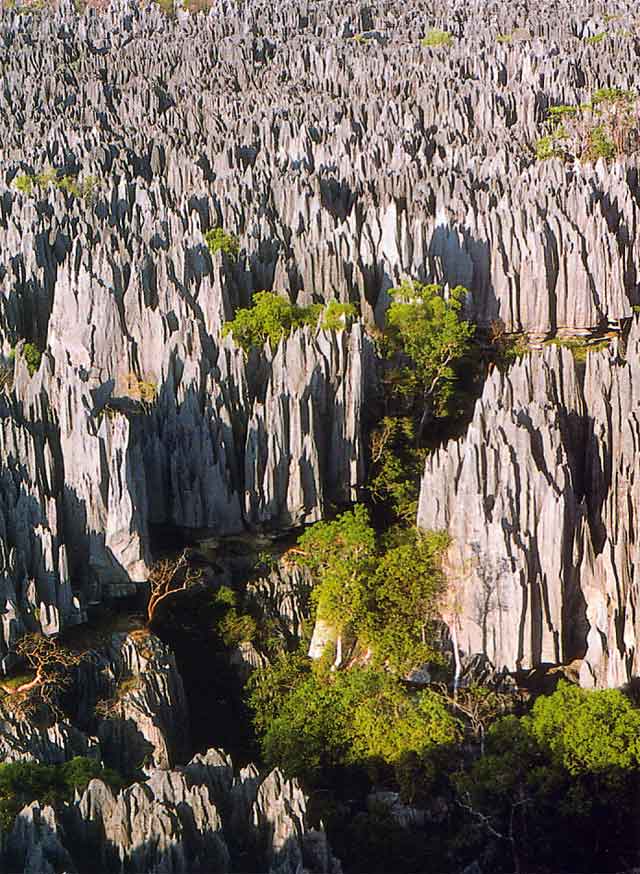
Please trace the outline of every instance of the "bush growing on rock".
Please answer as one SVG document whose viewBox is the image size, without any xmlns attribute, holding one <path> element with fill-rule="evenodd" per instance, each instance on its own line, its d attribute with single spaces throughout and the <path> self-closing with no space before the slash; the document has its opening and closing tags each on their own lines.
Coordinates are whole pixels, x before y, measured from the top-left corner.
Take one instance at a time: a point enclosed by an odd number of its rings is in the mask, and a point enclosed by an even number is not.
<svg viewBox="0 0 640 874">
<path fill-rule="evenodd" d="M 595 161 L 601 158 L 607 160 L 637 152 L 640 145 L 640 129 L 638 109 L 638 97 L 634 92 L 616 88 L 599 88 L 593 92 L 590 102 L 577 106 L 562 105 L 549 108 L 547 123 L 547 132 L 537 142 L 535 148 L 537 160 L 545 160 L 557 157 L 566 160 Z"/>
<path fill-rule="evenodd" d="M 87 204 L 92 201 L 99 180 L 94 176 L 87 176 L 80 182 L 77 177 L 70 175 L 61 175 L 53 168 L 49 167 L 39 173 L 23 173 L 16 176 L 13 183 L 16 189 L 27 196 L 31 196 L 36 189 L 43 190 L 51 186 L 67 193 L 78 199 L 83 199 Z"/>
<path fill-rule="evenodd" d="M 22 346 L 22 356 L 27 366 L 28 371 L 31 376 L 39 369 L 42 357 L 42 352 L 34 343 L 28 342 Z M 16 350 L 12 349 L 9 356 L 10 360 L 15 359 Z"/>
<path fill-rule="evenodd" d="M 266 761 L 284 768 L 286 773 L 300 775 L 311 784 L 325 780 L 335 767 L 354 766 L 376 769 L 395 768 L 411 753 L 423 758 L 440 745 L 453 744 L 460 736 L 460 724 L 449 712 L 440 696 L 431 692 L 409 692 L 395 677 L 375 667 L 355 667 L 348 671 L 335 673 L 312 670 L 279 700 L 275 713 L 272 705 L 267 717 L 263 705 L 263 700 L 254 694 L 251 700 L 257 715 L 257 724 L 266 727 L 261 741 Z M 276 681 L 281 677 L 281 669 L 264 671 L 261 686 L 269 685 L 273 671 Z"/>
<path fill-rule="evenodd" d="M 85 757 L 78 756 L 62 764 L 48 765 L 31 761 L 20 761 L 0 764 L 0 824 L 5 831 L 10 829 L 17 814 L 25 806 L 37 800 L 42 804 L 48 804 L 58 807 L 64 802 L 72 800 L 75 790 L 83 791 L 92 779 L 99 778 L 116 790 L 122 788 L 124 782 L 120 775 L 112 769 L 103 767 L 98 761 Z"/>
<path fill-rule="evenodd" d="M 437 657 L 431 643 L 431 629 L 437 610 L 438 599 L 443 589 L 443 579 L 440 563 L 447 541 L 446 535 L 439 533 L 422 534 L 415 529 L 402 530 L 378 544 L 365 507 L 359 505 L 330 522 L 319 522 L 307 530 L 298 541 L 296 560 L 310 568 L 317 578 L 317 585 L 312 594 L 320 618 L 337 629 L 339 648 L 344 634 L 356 638 L 373 653 L 376 662 L 401 675 L 414 667 Z"/>
<path fill-rule="evenodd" d="M 212 255 L 220 251 L 234 261 L 238 257 L 240 249 L 240 244 L 238 238 L 234 235 L 225 231 L 220 227 L 215 227 L 206 232 L 204 236 L 206 244 Z"/>
<path fill-rule="evenodd" d="M 486 735 L 486 755 L 478 759 L 466 773 L 457 774 L 456 783 L 463 807 L 471 817 L 466 836 L 479 847 L 495 841 L 498 858 L 505 854 L 511 870 L 534 864 L 554 864 L 556 870 L 605 870 L 609 848 L 615 843 L 632 849 L 634 838 L 629 835 L 626 819 L 633 806 L 640 774 L 640 711 L 618 690 L 588 691 L 561 681 L 555 693 L 537 698 L 530 714 L 519 718 L 510 715 L 495 722 Z M 496 870 L 505 870 L 501 862 Z"/>
<path fill-rule="evenodd" d="M 427 32 L 420 42 L 423 47 L 448 47 L 452 45 L 453 41 L 453 37 L 449 32 L 436 28 L 434 28 L 427 31 Z"/>
<path fill-rule="evenodd" d="M 350 304 L 343 304 L 333 301 L 326 305 L 316 304 L 301 307 L 293 304 L 285 298 L 273 292 L 263 291 L 253 294 L 253 305 L 248 308 L 242 308 L 237 311 L 234 318 L 223 326 L 222 335 L 231 334 L 235 342 L 247 352 L 253 347 L 262 347 L 267 340 L 273 350 L 280 341 L 294 330 L 308 325 L 313 327 L 318 326 L 324 330 L 339 330 L 346 327 L 357 314 L 356 308 Z"/>
<path fill-rule="evenodd" d="M 415 281 L 404 281 L 401 286 L 390 291 L 392 302 L 387 313 L 387 325 L 391 352 L 406 354 L 412 362 L 414 368 L 403 368 L 398 390 L 407 394 L 420 392 L 424 408 L 419 430 L 420 435 L 433 415 L 445 415 L 453 397 L 458 378 L 457 367 L 470 348 L 475 330 L 474 326 L 462 318 L 463 308 L 467 292 L 461 285 L 446 292 L 437 284 L 426 285 Z"/>
</svg>

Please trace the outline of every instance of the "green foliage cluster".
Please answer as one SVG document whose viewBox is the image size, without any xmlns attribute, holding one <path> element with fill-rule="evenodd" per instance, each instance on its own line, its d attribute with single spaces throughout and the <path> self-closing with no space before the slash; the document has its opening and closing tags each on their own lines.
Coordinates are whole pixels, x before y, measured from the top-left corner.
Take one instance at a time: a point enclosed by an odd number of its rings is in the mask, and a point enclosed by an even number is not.
<svg viewBox="0 0 640 874">
<path fill-rule="evenodd" d="M 421 44 L 423 47 L 436 48 L 445 46 L 450 47 L 453 42 L 453 36 L 448 32 L 437 28 L 429 29 L 421 40 Z"/>
<path fill-rule="evenodd" d="M 604 40 L 608 35 L 607 31 L 603 31 L 590 36 L 584 38 L 585 44 L 590 45 L 594 45 L 598 44 Z"/>
<path fill-rule="evenodd" d="M 507 716 L 495 722 L 486 735 L 486 754 L 475 761 L 469 771 L 457 773 L 455 781 L 460 798 L 471 815 L 465 838 L 477 848 L 487 844 L 487 837 L 504 836 L 497 849 L 507 857 L 494 870 L 513 870 L 513 864 L 553 865 L 555 870 L 603 870 L 613 846 L 621 850 L 630 843 L 625 807 L 632 808 L 640 770 L 640 712 L 619 690 L 588 691 L 561 681 L 555 694 L 537 698 L 530 714 L 523 717 Z"/>
<path fill-rule="evenodd" d="M 28 371 L 31 376 L 39 369 L 42 358 L 42 352 L 34 343 L 28 342 L 22 346 L 22 357 L 24 358 Z M 15 358 L 16 351 L 14 347 L 9 354 L 9 360 L 13 361 Z"/>
<path fill-rule="evenodd" d="M 16 189 L 27 196 L 31 196 L 36 189 L 43 189 L 52 186 L 88 203 L 92 201 L 96 189 L 98 185 L 98 179 L 94 176 L 87 176 L 81 181 L 70 175 L 60 175 L 54 168 L 48 168 L 41 172 L 36 174 L 23 173 L 16 176 L 13 183 Z"/>
<path fill-rule="evenodd" d="M 527 336 L 522 333 L 507 333 L 503 320 L 497 319 L 491 323 L 487 338 L 491 348 L 493 362 L 500 368 L 507 368 L 530 351 L 530 347 Z"/>
<path fill-rule="evenodd" d="M 332 673 L 313 668 L 298 655 L 284 657 L 276 664 L 257 673 L 253 680 L 251 704 L 256 714 L 256 725 L 262 733 L 262 749 L 268 763 L 282 767 L 287 774 L 300 776 L 311 785 L 321 783 L 335 768 L 354 765 L 375 769 L 387 766 L 396 771 L 410 753 L 425 758 L 436 746 L 454 743 L 460 736 L 460 724 L 447 710 L 441 698 L 433 692 L 410 692 L 392 675 L 376 667 L 354 667 L 348 671 Z"/>
<path fill-rule="evenodd" d="M 75 789 L 82 791 L 92 779 L 99 778 L 116 790 L 120 789 L 124 784 L 122 777 L 116 772 L 87 757 L 75 757 L 63 764 L 49 765 L 28 761 L 20 761 L 0 764 L 0 826 L 6 831 L 10 829 L 17 813 L 25 806 L 36 800 L 44 804 L 59 806 L 64 802 L 72 800 Z"/>
<path fill-rule="evenodd" d="M 206 232 L 204 236 L 205 242 L 211 254 L 221 252 L 232 260 L 236 260 L 240 251 L 240 245 L 238 237 L 225 231 L 222 227 L 215 227 Z"/>
<path fill-rule="evenodd" d="M 262 291 L 253 294 L 253 307 L 239 309 L 236 313 L 234 319 L 223 326 L 223 335 L 232 334 L 234 341 L 247 352 L 253 347 L 262 347 L 267 340 L 273 349 L 281 340 L 294 330 L 306 326 L 319 326 L 324 330 L 339 330 L 347 326 L 357 314 L 355 307 L 351 304 L 342 304 L 334 300 L 325 306 L 318 304 L 302 307 L 293 304 L 285 298 L 273 292 Z"/>
<path fill-rule="evenodd" d="M 393 522 L 411 525 L 416 520 L 420 485 L 420 479 L 423 473 L 426 451 L 417 447 L 416 421 L 412 416 L 385 416 L 373 430 L 370 436 L 370 468 L 367 483 L 368 494 L 377 509 L 382 509 Z"/>
<path fill-rule="evenodd" d="M 414 281 L 404 281 L 401 286 L 390 291 L 392 302 L 387 313 L 388 348 L 391 354 L 405 353 L 414 366 L 401 368 L 396 390 L 408 394 L 413 394 L 420 389 L 425 408 L 432 409 L 439 415 L 447 415 L 458 381 L 458 366 L 469 351 L 475 330 L 473 325 L 461 317 L 467 292 L 461 285 L 445 294 L 441 286 L 434 284 L 427 285 Z"/>
<path fill-rule="evenodd" d="M 638 130 L 637 96 L 634 92 L 617 88 L 605 87 L 594 91 L 589 102 L 578 106 L 558 105 L 549 109 L 546 125 L 548 131 L 535 143 L 535 152 L 538 160 L 554 159 L 595 161 L 601 159 L 610 160 L 637 150 Z M 589 39 L 597 42 L 605 36 L 601 34 Z"/>
<path fill-rule="evenodd" d="M 596 342 L 591 342 L 587 339 L 577 338 L 569 338 L 563 339 L 559 338 L 555 338 L 550 340 L 546 341 L 546 345 L 556 345 L 570 350 L 577 364 L 585 364 L 587 357 L 590 353 L 602 351 L 609 348 L 610 342 L 607 338 Z"/>
<path fill-rule="evenodd" d="M 376 662 L 399 674 L 437 657 L 430 643 L 430 630 L 437 611 L 437 603 L 444 584 L 440 563 L 441 555 L 447 544 L 447 536 L 441 533 L 424 534 L 414 529 L 399 530 L 379 544 L 364 505 L 357 505 L 354 510 L 346 512 L 329 522 L 319 522 L 307 529 L 299 539 L 296 560 L 310 568 L 318 582 L 311 596 L 317 605 L 318 616 L 342 633 L 356 638 L 372 651 Z"/>
<path fill-rule="evenodd" d="M 256 622 L 252 616 L 242 611 L 239 606 L 239 600 L 237 592 L 227 586 L 223 585 L 217 589 L 211 601 L 215 618 L 214 621 L 216 633 L 226 647 L 234 647 L 244 642 L 249 642 L 253 640 L 257 632 Z"/>
</svg>

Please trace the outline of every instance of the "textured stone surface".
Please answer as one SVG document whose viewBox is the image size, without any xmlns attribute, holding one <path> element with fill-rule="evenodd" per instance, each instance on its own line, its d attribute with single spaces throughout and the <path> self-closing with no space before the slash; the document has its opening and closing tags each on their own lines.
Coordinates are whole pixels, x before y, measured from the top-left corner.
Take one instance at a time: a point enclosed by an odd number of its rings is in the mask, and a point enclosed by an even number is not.
<svg viewBox="0 0 640 874">
<path fill-rule="evenodd" d="M 586 40 L 606 25 L 588 0 L 571 3 L 452 2 L 438 11 L 398 3 L 253 3 L 247 8 L 222 0 L 207 15 L 166 17 L 158 7 L 117 0 L 104 13 L 79 16 L 68 1 L 38 14 L 4 9 L 0 15 L 2 148 L 0 152 L 0 351 L 14 384 L 0 399 L 0 661 L 5 669 L 12 665 L 11 643 L 28 628 L 52 634 L 85 619 L 88 604 L 134 593 L 147 576 L 153 525 L 178 527 L 202 537 L 287 528 L 321 518 L 328 505 L 355 499 L 365 476 L 363 425 L 376 383 L 373 345 L 362 325 L 382 324 L 390 287 L 406 276 L 468 286 L 467 314 L 484 327 L 499 317 L 508 329 L 546 335 L 619 327 L 638 303 L 640 189 L 636 159 L 571 165 L 535 160 L 534 149 L 549 104 L 584 102 L 597 85 L 639 89 L 633 3 L 621 0 L 607 6 L 616 24 L 596 47 Z M 613 682 L 634 668 L 632 595 L 612 594 L 632 591 L 633 545 L 618 534 L 611 507 L 627 490 L 621 470 L 605 496 L 583 498 L 571 441 L 563 434 L 565 415 L 534 380 L 530 426 L 512 421 L 507 401 L 500 402 L 504 439 L 496 432 L 482 451 L 491 476 L 511 482 L 513 501 L 504 493 L 494 514 L 523 515 L 512 532 L 470 530 L 456 515 L 453 495 L 434 491 L 471 549 L 489 550 L 503 577 L 500 601 L 521 620 L 474 632 L 511 663 L 566 657 L 576 636 L 587 635 L 594 682 Z M 345 332 L 298 331 L 278 348 L 244 355 L 220 329 L 260 289 L 274 289 L 300 305 L 334 298 L 359 304 L 362 320 Z M 18 174 L 43 172 L 48 166 L 94 186 L 82 198 L 51 185 L 20 192 L 15 185 Z M 239 237 L 238 259 L 207 251 L 204 235 L 215 224 Z M 473 464 L 454 460 L 439 465 L 460 466 L 471 506 L 490 486 L 473 484 Z M 426 48 L 419 39 L 432 27 L 448 26 L 455 39 L 448 47 Z M 23 340 L 37 344 L 45 352 L 37 372 L 30 374 L 21 354 Z M 540 433 L 544 460 L 530 464 L 521 490 L 517 455 L 536 452 Z M 569 624 L 560 619 L 577 592 L 594 600 Z M 622 370 L 609 361 L 598 378 L 624 394 Z M 558 549 L 547 549 L 550 527 L 559 532 Z M 601 640 L 614 634 L 622 661 Z M 608 428 L 602 409 L 595 428 Z"/>
<path fill-rule="evenodd" d="M 421 491 L 418 521 L 423 528 L 447 529 L 454 539 L 447 555 L 449 586 L 446 618 L 463 654 L 484 653 L 497 668 L 514 669 L 581 660 L 580 682 L 601 687 L 622 685 L 638 673 L 637 576 L 638 543 L 635 507 L 638 501 L 638 381 L 640 362 L 640 324 L 635 320 L 625 347 L 615 342 L 609 351 L 589 353 L 582 382 L 569 352 L 553 348 L 530 354 L 504 374 L 495 372 L 488 381 L 465 438 L 444 447 L 427 460 Z"/>
<path fill-rule="evenodd" d="M 340 864 L 331 853 L 324 831 L 310 828 L 307 813 L 307 800 L 297 782 L 287 780 L 277 771 L 262 775 L 253 764 L 236 771 L 231 760 L 222 750 L 212 749 L 176 766 L 177 759 L 187 760 L 188 720 L 181 679 L 169 650 L 152 636 L 117 634 L 105 650 L 96 650 L 93 660 L 78 671 L 76 723 L 84 729 L 58 722 L 45 732 L 24 719 L 9 724 L 6 716 L 0 723 L 0 752 L 4 760 L 33 760 L 55 765 L 78 755 L 89 755 L 125 774 L 132 774 L 146 755 L 146 777 L 117 792 L 96 778 L 71 803 L 55 809 L 35 801 L 19 813 L 10 832 L 0 841 L 0 869 L 31 874 L 125 872 L 132 874 L 206 874 L 255 871 L 296 874 L 303 870 L 326 874 L 340 874 Z M 98 739 L 87 733 L 95 701 L 113 694 L 122 678 L 141 680 L 119 698 L 108 719 L 98 722 Z"/>
</svg>

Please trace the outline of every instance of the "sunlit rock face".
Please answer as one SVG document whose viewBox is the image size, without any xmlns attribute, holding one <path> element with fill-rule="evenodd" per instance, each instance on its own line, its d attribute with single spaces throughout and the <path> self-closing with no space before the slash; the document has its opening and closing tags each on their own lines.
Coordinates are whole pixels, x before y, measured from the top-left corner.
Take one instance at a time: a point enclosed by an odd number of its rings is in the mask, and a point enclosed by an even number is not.
<svg viewBox="0 0 640 874">
<path fill-rule="evenodd" d="M 638 369 L 640 365 L 640 325 L 635 321 L 625 346 L 588 354 L 582 382 L 569 351 L 554 349 L 531 353 L 504 374 L 495 372 L 487 383 L 465 437 L 442 448 L 428 460 L 422 484 L 418 522 L 424 528 L 447 528 L 453 538 L 447 557 L 448 580 L 447 619 L 463 653 L 483 653 L 497 666 L 512 670 L 581 660 L 580 681 L 587 686 L 620 686 L 638 672 L 637 578 L 638 424 Z"/>
<path fill-rule="evenodd" d="M 241 9 L 223 0 L 206 14 L 165 16 L 159 7 L 122 2 L 81 15 L 67 1 L 40 12 L 3 11 L 0 21 L 3 87 L 0 91 L 0 347 L 12 385 L 0 399 L 0 600 L 3 604 L 0 658 L 9 667 L 12 642 L 29 628 L 52 634 L 85 620 L 88 605 L 132 595 L 147 575 L 153 526 L 169 526 L 208 536 L 286 529 L 322 518 L 328 506 L 356 500 L 366 477 L 365 427 L 376 397 L 375 352 L 369 328 L 383 325 L 390 289 L 405 277 L 467 286 L 467 315 L 484 328 L 499 319 L 506 329 L 539 337 L 619 327 L 638 303 L 638 175 L 634 160 L 575 164 L 535 160 L 534 147 L 550 105 L 583 103 L 597 83 L 638 87 L 634 42 L 623 35 L 632 25 L 633 3 L 615 3 L 616 30 L 593 51 L 587 39 L 599 30 L 587 0 L 555 10 L 540 1 L 529 5 L 527 22 L 513 3 L 449 3 L 441 12 L 453 39 L 445 48 L 423 46 L 420 38 L 438 22 L 403 3 L 255 3 Z M 477 614 L 465 632 L 467 643 L 513 665 L 586 654 L 583 682 L 616 683 L 635 663 L 632 556 L 611 509 L 630 486 L 623 470 L 597 499 L 587 487 L 593 460 L 607 446 L 605 418 L 593 396 L 597 380 L 624 395 L 631 357 L 625 366 L 606 360 L 576 400 L 587 412 L 552 412 L 537 377 L 518 421 L 507 397 L 497 401 L 495 429 L 478 412 L 465 445 L 482 442 L 488 476 L 512 485 L 488 510 L 493 487 L 467 460 L 460 475 L 470 507 L 481 493 L 483 506 L 472 527 L 455 509 L 455 490 L 439 499 L 465 543 L 457 562 L 467 568 L 478 551 L 492 554 L 501 591 L 491 624 Z M 345 331 L 298 330 L 274 349 L 240 350 L 222 326 L 261 289 L 275 290 L 299 305 L 335 299 L 359 305 L 361 319 Z M 584 460 L 564 427 L 592 409 L 596 426 Z M 214 225 L 239 238 L 238 258 L 207 249 L 205 235 Z M 40 366 L 31 374 L 20 351 L 25 341 L 44 352 Z M 440 520 L 444 511 L 422 503 L 421 525 Z M 481 404 L 491 405 L 504 391 L 493 379 Z M 521 483 L 519 457 L 534 457 Z M 547 549 L 551 529 L 559 538 L 555 550 Z M 498 530 L 502 512 L 514 530 Z M 580 618 L 564 622 L 569 603 Z"/>
</svg>

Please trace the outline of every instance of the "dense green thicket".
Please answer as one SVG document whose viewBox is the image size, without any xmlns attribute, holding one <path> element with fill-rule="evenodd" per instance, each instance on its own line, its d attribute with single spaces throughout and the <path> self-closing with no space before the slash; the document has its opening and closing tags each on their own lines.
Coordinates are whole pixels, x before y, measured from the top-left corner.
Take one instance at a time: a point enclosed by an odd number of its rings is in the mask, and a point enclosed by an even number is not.
<svg viewBox="0 0 640 874">
<path fill-rule="evenodd" d="M 531 865 L 550 866 L 550 870 L 612 871 L 638 859 L 634 823 L 637 819 L 640 784 L 640 712 L 619 690 L 589 691 L 561 682 L 555 694 L 537 698 L 530 713 L 520 718 L 511 716 L 498 720 L 487 732 L 486 753 L 454 778 L 458 802 L 468 819 L 462 847 L 467 853 L 483 855 L 496 871 L 528 870 Z"/>
<path fill-rule="evenodd" d="M 253 303 L 252 307 L 238 309 L 233 320 L 225 324 L 222 331 L 223 335 L 232 334 L 235 343 L 239 345 L 247 352 L 252 348 L 260 348 L 268 341 L 272 349 L 276 347 L 280 341 L 294 330 L 305 326 L 318 327 L 324 330 L 339 330 L 347 326 L 357 313 L 353 304 L 343 304 L 333 301 L 325 305 L 317 304 L 301 307 L 293 304 L 287 299 L 273 292 L 261 291 L 253 295 Z"/>
<path fill-rule="evenodd" d="M 39 369 L 42 358 L 42 351 L 33 343 L 27 341 L 22 348 L 22 356 L 27 366 L 28 371 L 31 376 Z M 11 350 L 9 357 L 12 361 L 15 356 L 15 350 Z"/>
<path fill-rule="evenodd" d="M 392 302 L 387 313 L 387 342 L 390 353 L 405 353 L 413 366 L 400 367 L 395 391 L 408 395 L 419 393 L 424 407 L 420 425 L 421 433 L 434 415 L 441 416 L 451 414 L 459 377 L 459 366 L 469 352 L 475 330 L 473 325 L 462 318 L 463 307 L 467 292 L 461 285 L 445 293 L 439 285 L 405 281 L 399 288 L 391 290 Z"/>
<path fill-rule="evenodd" d="M 325 785 L 339 766 L 354 765 L 363 767 L 375 776 L 390 767 L 389 775 L 401 776 L 403 764 L 412 753 L 426 760 L 436 746 L 452 743 L 460 738 L 459 722 L 447 709 L 441 697 L 428 691 L 409 692 L 395 676 L 375 666 L 355 667 L 345 671 L 330 672 L 326 663 L 312 664 L 294 653 L 281 658 L 274 666 L 255 675 L 252 685 L 251 703 L 256 713 L 256 725 L 263 727 L 262 748 L 267 763 L 282 767 L 288 775 L 302 777 L 309 786 Z"/>
<path fill-rule="evenodd" d="M 560 105 L 550 107 L 546 124 L 546 133 L 537 141 L 535 149 L 538 160 L 557 158 L 565 160 L 595 161 L 599 159 L 609 160 L 637 152 L 640 127 L 638 121 L 638 96 L 634 92 L 616 88 L 607 87 L 595 90 L 589 102 L 579 105 Z M 605 35 L 597 35 L 591 40 L 597 40 Z"/>
<path fill-rule="evenodd" d="M 438 602 L 444 583 L 440 565 L 441 555 L 447 544 L 447 536 L 441 533 L 421 533 L 416 528 L 389 532 L 384 540 L 378 541 L 365 506 L 360 505 L 331 521 L 317 523 L 303 533 L 298 542 L 296 560 L 312 570 L 318 582 L 311 596 L 317 605 L 318 616 L 336 629 L 338 634 L 356 638 L 361 647 L 369 650 L 375 662 L 401 675 L 414 667 L 437 657 L 431 642 L 431 627 L 436 618 Z"/>
<path fill-rule="evenodd" d="M 220 227 L 215 227 L 206 232 L 204 236 L 206 244 L 211 254 L 220 252 L 227 256 L 233 261 L 238 257 L 240 250 L 240 244 L 237 237 L 225 231 Z"/>
<path fill-rule="evenodd" d="M 81 182 L 75 175 L 63 174 L 53 168 L 49 167 L 39 173 L 23 173 L 16 176 L 13 182 L 15 188 L 23 194 L 30 196 L 51 186 L 70 195 L 75 198 L 84 200 L 87 205 L 91 203 L 99 183 L 96 176 L 86 176 Z"/>
<path fill-rule="evenodd" d="M 17 814 L 22 808 L 35 800 L 58 807 L 63 803 L 72 800 L 75 790 L 83 791 L 91 779 L 99 778 L 116 790 L 120 789 L 124 784 L 122 777 L 111 769 L 103 767 L 95 760 L 84 757 L 76 757 L 62 764 L 49 765 L 28 761 L 20 761 L 0 764 L 0 824 L 4 830 L 9 830 Z"/>
</svg>

